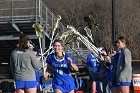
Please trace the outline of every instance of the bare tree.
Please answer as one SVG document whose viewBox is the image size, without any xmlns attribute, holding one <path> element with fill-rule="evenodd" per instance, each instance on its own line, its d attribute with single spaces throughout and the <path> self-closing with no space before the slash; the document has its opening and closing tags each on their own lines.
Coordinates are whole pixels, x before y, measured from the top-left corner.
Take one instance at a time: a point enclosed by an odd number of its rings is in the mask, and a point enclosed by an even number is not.
<svg viewBox="0 0 140 93">
<path fill-rule="evenodd" d="M 96 20 L 99 25 L 98 24 L 98 28 L 93 27 L 92 32 L 95 44 L 96 45 L 99 47 L 99 46 L 103 46 L 107 48 L 109 48 L 112 44 L 112 12 L 111 14 L 112 9 L 111 0 L 50 0 L 45 0 L 47 5 L 56 15 L 59 14 L 62 16 L 62 22 L 66 25 L 73 25 L 77 28 L 80 25 L 85 25 L 83 17 L 84 18 L 88 13 L 92 12 L 96 13 L 97 17 Z M 139 5 L 140 1 L 138 0 L 116 0 L 116 8 L 115 6 L 116 12 L 115 10 L 116 17 L 116 21 L 115 25 L 116 27 L 115 32 L 116 30 L 116 36 L 122 35 L 126 37 L 134 43 L 130 46 L 129 46 L 135 59 L 139 59 L 139 55 L 138 51 L 140 51 L 140 46 L 139 48 L 140 42 L 140 25 L 140 13 L 139 9 L 140 9 Z M 84 33 L 83 30 L 80 30 L 81 33 Z"/>
</svg>

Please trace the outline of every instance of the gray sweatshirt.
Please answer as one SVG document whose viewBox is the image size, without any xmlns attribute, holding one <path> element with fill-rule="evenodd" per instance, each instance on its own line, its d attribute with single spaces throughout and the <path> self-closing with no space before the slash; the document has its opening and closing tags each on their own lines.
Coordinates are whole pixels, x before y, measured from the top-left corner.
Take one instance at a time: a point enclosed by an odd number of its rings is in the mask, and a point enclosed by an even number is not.
<svg viewBox="0 0 140 93">
<path fill-rule="evenodd" d="M 132 76 L 132 68 L 131 64 L 132 60 L 131 53 L 128 48 L 125 47 L 125 48 L 121 50 L 121 53 L 118 61 L 117 68 L 116 77 L 117 75 L 117 81 L 122 82 L 131 82 Z"/>
<path fill-rule="evenodd" d="M 34 52 L 30 49 L 28 49 L 24 52 L 25 51 L 21 51 L 17 48 L 18 49 L 13 50 L 11 55 L 10 62 L 10 66 L 15 80 L 19 80 L 30 81 L 36 80 L 35 71 L 35 70 L 39 70 L 42 66 L 42 63 L 39 63 Z"/>
</svg>

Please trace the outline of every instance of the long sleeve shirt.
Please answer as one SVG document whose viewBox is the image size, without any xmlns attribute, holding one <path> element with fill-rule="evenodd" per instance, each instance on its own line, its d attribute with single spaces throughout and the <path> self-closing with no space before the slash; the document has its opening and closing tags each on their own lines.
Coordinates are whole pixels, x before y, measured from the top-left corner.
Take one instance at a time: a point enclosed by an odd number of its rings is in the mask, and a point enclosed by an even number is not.
<svg viewBox="0 0 140 93">
<path fill-rule="evenodd" d="M 120 54 L 117 66 L 116 77 L 117 77 L 117 81 L 122 82 L 131 82 L 132 76 L 132 68 L 131 64 L 132 60 L 131 53 L 128 48 L 124 47 L 126 48 L 124 48 L 121 50 L 121 54 Z"/>
<path fill-rule="evenodd" d="M 35 71 L 36 68 L 37 70 L 41 68 L 42 67 L 42 63 L 39 63 L 34 52 L 30 49 L 25 50 L 27 51 L 22 51 L 17 48 L 18 49 L 13 50 L 11 55 L 10 62 L 10 66 L 15 80 L 31 81 L 36 80 Z"/>
</svg>

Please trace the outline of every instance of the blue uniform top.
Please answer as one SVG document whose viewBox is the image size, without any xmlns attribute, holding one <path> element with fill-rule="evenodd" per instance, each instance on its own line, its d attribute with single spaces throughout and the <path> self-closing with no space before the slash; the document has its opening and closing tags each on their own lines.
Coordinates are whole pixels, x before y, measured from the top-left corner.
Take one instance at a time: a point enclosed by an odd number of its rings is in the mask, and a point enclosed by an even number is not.
<svg viewBox="0 0 140 93">
<path fill-rule="evenodd" d="M 112 58 L 112 63 L 114 72 L 116 72 L 117 65 L 117 61 L 118 62 L 121 51 L 118 51 Z"/>
<path fill-rule="evenodd" d="M 74 89 L 75 89 L 74 79 L 73 78 L 70 73 L 70 65 L 67 60 L 68 56 L 69 57 L 72 59 L 72 63 L 75 64 L 75 62 L 72 57 L 71 55 L 66 52 L 65 54 L 64 52 L 64 56 L 62 60 L 58 60 L 55 55 L 54 53 L 50 54 L 47 58 L 47 62 L 50 66 L 51 64 L 53 76 L 52 85 L 54 89 L 59 89 L 63 92 L 69 92 L 73 90 Z"/>
<path fill-rule="evenodd" d="M 99 75 L 101 66 L 99 60 L 98 62 L 97 58 L 95 58 L 93 54 L 90 53 L 87 58 L 87 63 L 89 67 L 88 66 L 89 72 L 90 73 L 91 71 L 94 75 L 93 76 L 97 77 L 95 76 L 98 75 Z M 89 76 L 93 78 L 95 78 L 91 76 L 91 75 Z M 98 78 L 99 78 L 99 77 L 98 76 Z"/>
<path fill-rule="evenodd" d="M 114 82 L 116 77 L 117 64 L 118 62 L 121 51 L 119 51 L 113 56 L 112 56 L 111 60 L 111 64 L 108 78 L 109 81 Z"/>
</svg>

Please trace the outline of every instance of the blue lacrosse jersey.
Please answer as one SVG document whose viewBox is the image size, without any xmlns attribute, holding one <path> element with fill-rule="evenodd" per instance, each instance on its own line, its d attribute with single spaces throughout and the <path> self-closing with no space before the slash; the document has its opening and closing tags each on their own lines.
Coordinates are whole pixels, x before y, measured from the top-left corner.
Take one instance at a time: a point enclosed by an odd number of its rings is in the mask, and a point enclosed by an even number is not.
<svg viewBox="0 0 140 93">
<path fill-rule="evenodd" d="M 108 75 L 108 79 L 109 81 L 114 82 L 115 77 L 116 79 L 116 73 L 117 65 L 121 51 L 118 51 L 114 56 L 113 55 L 111 59 L 112 61 L 110 67 L 110 69 Z M 112 81 L 112 80 L 113 80 L 113 81 Z"/>
<path fill-rule="evenodd" d="M 116 72 L 117 65 L 121 51 L 119 51 L 112 57 L 112 61 L 113 67 L 114 72 Z"/>
<path fill-rule="evenodd" d="M 73 78 L 70 73 L 70 68 L 71 68 L 69 63 L 68 63 L 67 59 L 69 56 L 72 60 L 72 63 L 75 64 L 75 62 L 72 57 L 71 55 L 66 52 L 67 53 L 63 53 L 64 55 L 63 59 L 62 60 L 58 60 L 55 55 L 54 53 L 48 55 L 46 62 L 50 65 L 51 65 L 52 69 L 53 75 L 52 85 L 54 89 L 59 89 L 63 92 L 69 92 L 73 90 L 74 89 L 75 89 L 74 79 Z"/>
<path fill-rule="evenodd" d="M 100 62 L 96 59 L 98 58 L 95 58 L 93 54 L 90 53 L 87 58 L 87 63 L 91 68 L 94 73 L 96 73 L 100 72 L 100 67 L 101 69 Z"/>
</svg>

